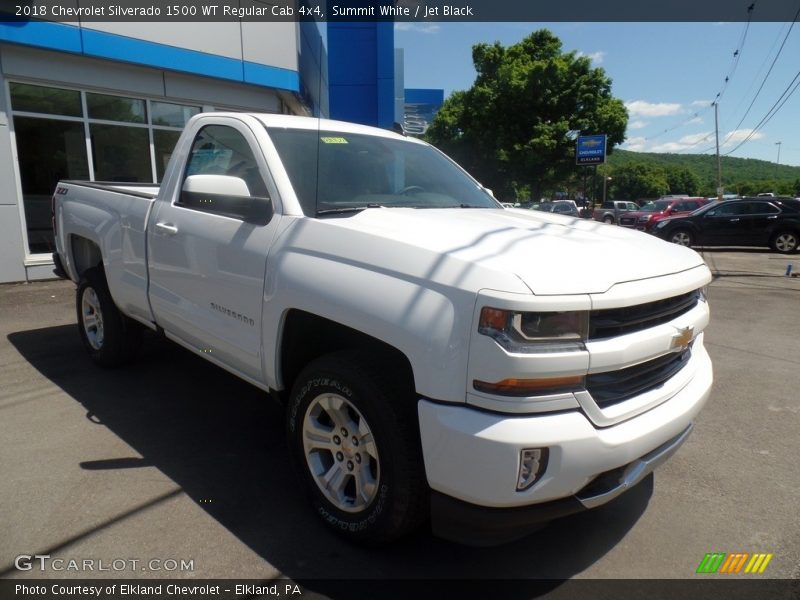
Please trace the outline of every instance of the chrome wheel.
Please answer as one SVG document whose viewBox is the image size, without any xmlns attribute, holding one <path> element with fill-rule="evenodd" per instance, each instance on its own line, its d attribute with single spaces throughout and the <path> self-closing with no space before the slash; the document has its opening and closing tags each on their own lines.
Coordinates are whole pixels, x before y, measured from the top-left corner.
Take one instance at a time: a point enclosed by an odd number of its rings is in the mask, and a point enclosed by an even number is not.
<svg viewBox="0 0 800 600">
<path fill-rule="evenodd" d="M 687 232 L 681 231 L 677 231 L 679 232 L 674 233 L 671 239 L 673 243 L 683 246 L 691 246 L 691 236 Z"/>
<path fill-rule="evenodd" d="M 310 403 L 303 418 L 302 433 L 305 458 L 310 474 L 325 498 L 341 511 L 352 513 L 361 511 L 371 504 L 377 493 L 380 476 L 380 465 L 378 451 L 370 427 L 359 411 L 346 398 L 334 393 L 316 396 Z"/>
<path fill-rule="evenodd" d="M 98 296 L 93 288 L 89 287 L 84 289 L 81 300 L 82 322 L 86 338 L 93 349 L 98 351 L 102 348 L 104 340 L 104 329 L 103 316 Z"/>
<path fill-rule="evenodd" d="M 792 233 L 787 232 L 779 234 L 775 239 L 774 244 L 777 251 L 783 253 L 791 253 L 798 247 L 798 239 L 796 235 Z"/>
</svg>

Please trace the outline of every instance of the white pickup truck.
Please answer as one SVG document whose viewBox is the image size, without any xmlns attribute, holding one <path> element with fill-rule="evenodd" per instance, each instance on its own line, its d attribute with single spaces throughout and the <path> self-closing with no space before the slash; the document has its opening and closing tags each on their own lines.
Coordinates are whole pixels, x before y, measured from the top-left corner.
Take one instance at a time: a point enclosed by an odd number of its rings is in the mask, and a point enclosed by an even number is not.
<svg viewBox="0 0 800 600">
<path fill-rule="evenodd" d="M 704 291 L 711 274 L 696 252 L 637 232 L 557 215 L 502 207 L 479 183 L 431 145 L 390 132 L 346 123 L 281 115 L 208 113 L 193 117 L 178 142 L 161 186 L 60 181 L 53 197 L 57 271 L 76 282 L 78 330 L 91 357 L 102 366 L 119 365 L 133 356 L 143 328 L 150 328 L 280 399 L 285 404 L 289 454 L 319 516 L 337 531 L 358 541 L 381 542 L 394 539 L 431 518 L 434 534 L 466 543 L 494 543 L 521 536 L 541 522 L 607 502 L 642 480 L 684 442 L 711 389 L 712 367 L 702 339 L 710 315 Z"/>
</svg>

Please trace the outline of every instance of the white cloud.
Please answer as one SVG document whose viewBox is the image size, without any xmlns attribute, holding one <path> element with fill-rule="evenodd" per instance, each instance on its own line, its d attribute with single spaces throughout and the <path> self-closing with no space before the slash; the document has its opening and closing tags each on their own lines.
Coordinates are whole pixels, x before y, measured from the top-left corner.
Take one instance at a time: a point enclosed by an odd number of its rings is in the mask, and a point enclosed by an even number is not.
<svg viewBox="0 0 800 600">
<path fill-rule="evenodd" d="M 646 137 L 632 137 L 627 139 L 623 145 L 625 150 L 636 151 L 644 151 L 646 144 Z"/>
<path fill-rule="evenodd" d="M 648 124 L 648 122 L 641 120 L 635 120 L 628 123 L 628 128 L 631 129 L 640 129 L 645 128 Z"/>
<path fill-rule="evenodd" d="M 690 120 L 686 123 L 687 125 L 692 124 L 700 124 L 704 123 L 703 119 L 701 117 L 697 116 Z"/>
<path fill-rule="evenodd" d="M 603 51 L 599 51 L 591 53 L 586 53 L 579 51 L 576 53 L 576 57 L 585 57 L 589 58 L 592 62 L 596 64 L 600 64 L 603 62 L 604 58 L 607 53 Z"/>
<path fill-rule="evenodd" d="M 695 107 L 707 107 L 711 105 L 712 104 L 712 100 L 695 100 L 690 103 L 690 106 Z"/>
<path fill-rule="evenodd" d="M 750 136 L 753 131 L 752 129 L 740 129 L 729 132 L 722 138 L 725 142 L 720 144 L 725 147 L 729 147 L 739 143 L 749 136 Z M 764 138 L 764 133 L 756 132 L 749 140 L 756 140 Z"/>
<path fill-rule="evenodd" d="M 653 103 L 640 100 L 626 102 L 625 105 L 630 115 L 634 117 L 656 117 L 677 115 L 684 112 L 681 104 L 675 103 Z"/>
<path fill-rule="evenodd" d="M 700 133 L 687 135 L 676 141 L 663 143 L 653 146 L 649 151 L 656 152 L 676 152 L 686 150 L 693 150 L 700 151 L 704 149 L 702 144 L 707 143 L 713 139 L 713 132 L 702 132 Z"/>
<path fill-rule="evenodd" d="M 436 33 L 440 30 L 440 26 L 438 24 L 430 23 L 416 23 L 396 21 L 394 27 L 396 31 L 408 31 L 427 34 L 431 34 Z"/>
</svg>

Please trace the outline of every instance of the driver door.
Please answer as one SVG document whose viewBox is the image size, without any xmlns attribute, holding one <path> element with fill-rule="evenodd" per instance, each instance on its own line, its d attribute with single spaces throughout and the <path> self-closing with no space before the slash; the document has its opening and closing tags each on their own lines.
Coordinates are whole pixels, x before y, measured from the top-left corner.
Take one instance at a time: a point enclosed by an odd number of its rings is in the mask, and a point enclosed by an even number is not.
<svg viewBox="0 0 800 600">
<path fill-rule="evenodd" d="M 261 340 L 263 291 L 268 253 L 280 218 L 272 209 L 276 192 L 255 134 L 246 123 L 233 117 L 211 117 L 202 120 L 192 140 L 184 172 L 171 175 L 178 179 L 174 198 L 157 202 L 148 225 L 150 292 L 151 305 L 157 322 L 170 337 L 257 381 L 263 381 Z"/>
</svg>

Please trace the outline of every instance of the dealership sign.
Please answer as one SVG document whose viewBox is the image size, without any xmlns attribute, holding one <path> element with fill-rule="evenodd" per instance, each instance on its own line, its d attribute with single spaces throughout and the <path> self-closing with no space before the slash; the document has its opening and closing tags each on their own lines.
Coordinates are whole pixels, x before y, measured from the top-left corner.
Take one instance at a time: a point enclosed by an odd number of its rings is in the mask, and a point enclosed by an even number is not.
<svg viewBox="0 0 800 600">
<path fill-rule="evenodd" d="M 578 136 L 576 144 L 576 164 L 580 165 L 605 164 L 606 150 L 606 135 Z"/>
</svg>

